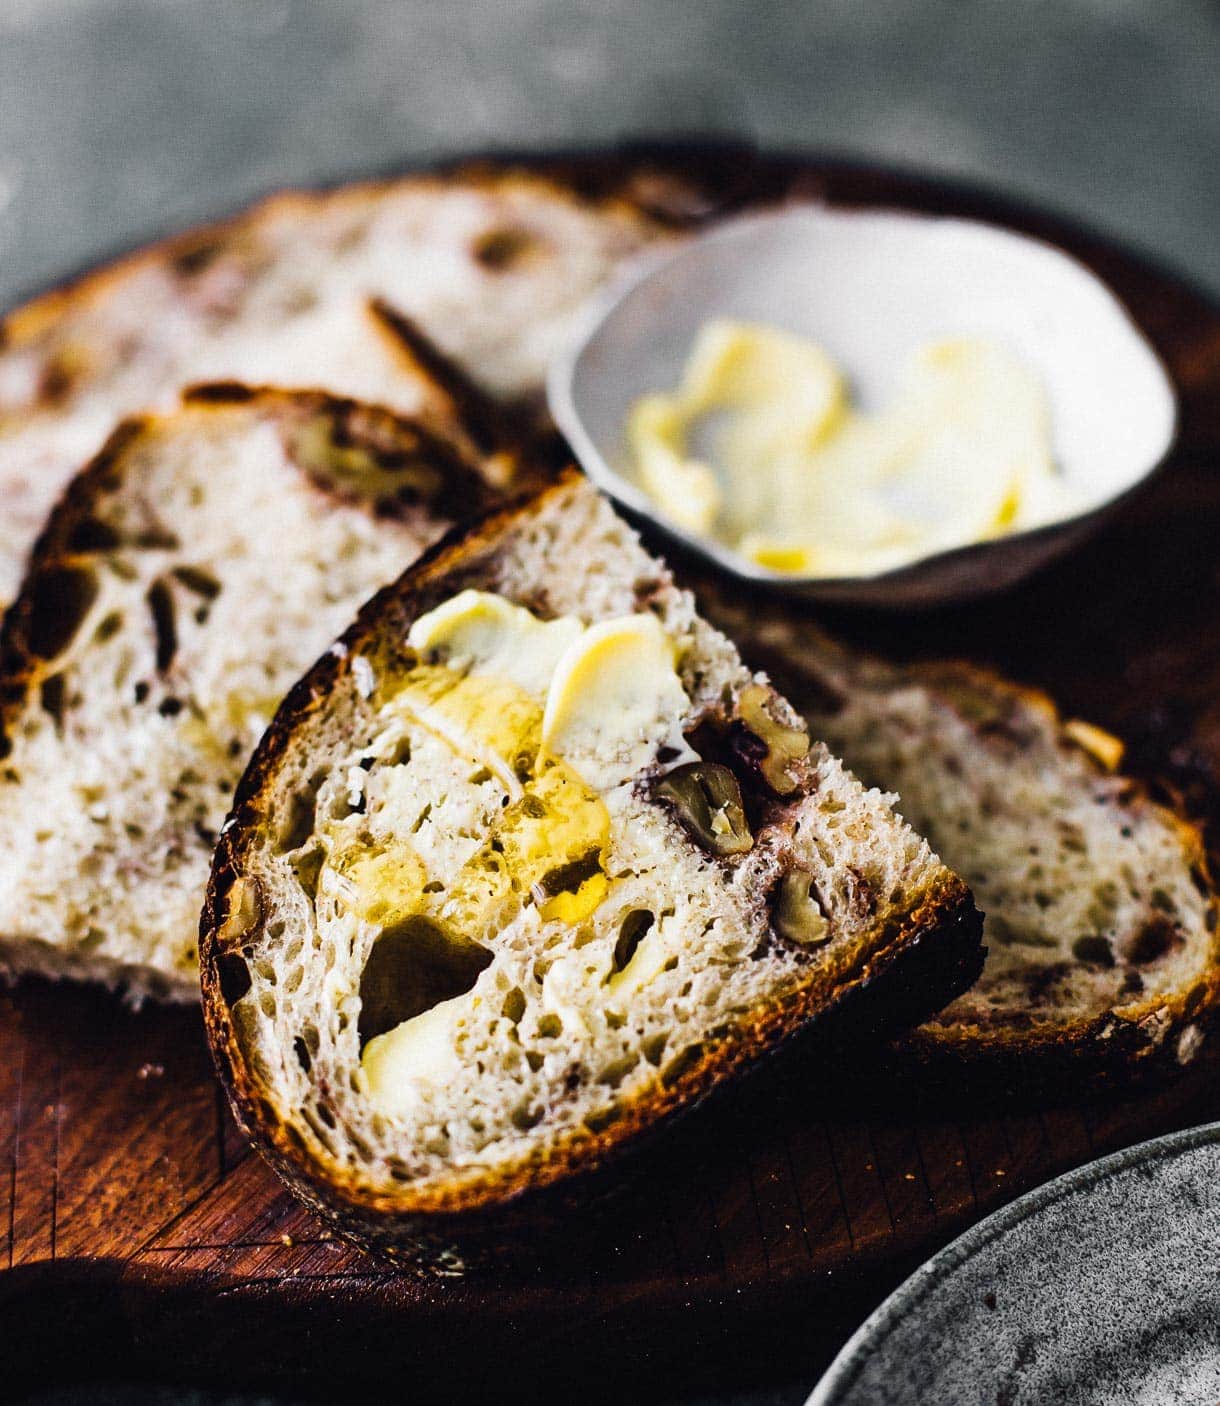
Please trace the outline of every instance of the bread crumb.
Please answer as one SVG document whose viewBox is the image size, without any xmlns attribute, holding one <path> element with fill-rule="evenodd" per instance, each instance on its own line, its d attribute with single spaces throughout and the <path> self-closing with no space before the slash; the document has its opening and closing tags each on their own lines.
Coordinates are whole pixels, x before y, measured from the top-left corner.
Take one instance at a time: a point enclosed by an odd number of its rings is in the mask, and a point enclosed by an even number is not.
<svg viewBox="0 0 1220 1406">
<path fill-rule="evenodd" d="M 1179 1065 L 1184 1065 L 1193 1060 L 1202 1044 L 1204 1037 L 1201 1028 L 1197 1025 L 1192 1024 L 1183 1029 L 1178 1039 L 1176 1049 L 1176 1058 Z"/>
<path fill-rule="evenodd" d="M 352 673 L 358 691 L 363 698 L 370 698 L 375 688 L 375 677 L 373 669 L 367 658 L 361 655 L 352 656 L 351 665 Z"/>
</svg>

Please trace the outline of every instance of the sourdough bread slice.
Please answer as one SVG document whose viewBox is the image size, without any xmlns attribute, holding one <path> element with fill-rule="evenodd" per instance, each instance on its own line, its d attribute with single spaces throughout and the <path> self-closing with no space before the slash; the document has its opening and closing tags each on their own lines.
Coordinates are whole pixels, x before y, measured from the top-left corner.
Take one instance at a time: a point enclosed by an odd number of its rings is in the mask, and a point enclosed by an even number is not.
<svg viewBox="0 0 1220 1406">
<path fill-rule="evenodd" d="M 124 987 L 130 995 L 198 999 L 196 934 L 211 849 L 250 751 L 287 688 L 378 585 L 392 578 L 456 518 L 486 507 L 494 498 L 477 469 L 418 423 L 326 395 L 215 387 L 198 390 L 175 412 L 126 422 L 99 457 L 72 482 L 42 536 L 0 643 L 0 969 L 89 978 Z"/>
<path fill-rule="evenodd" d="M 865 790 L 820 743 L 810 746 L 790 709 L 695 612 L 692 600 L 585 481 L 569 474 L 530 501 L 451 538 L 371 602 L 351 629 L 290 694 L 255 754 L 219 843 L 200 933 L 205 1012 L 215 1053 L 239 1119 L 290 1186 L 357 1240 L 394 1250 L 418 1268 L 452 1271 L 502 1237 L 521 1204 L 526 1226 L 540 1225 L 543 1188 L 562 1188 L 793 1034 L 824 1020 L 860 992 L 912 1019 L 967 986 L 979 966 L 978 918 L 966 888 L 892 812 L 881 793 Z M 499 703 L 475 706 L 488 684 L 474 664 L 450 661 L 442 689 L 417 631 L 490 598 L 538 643 L 495 649 Z M 666 728 L 634 730 L 625 723 L 653 694 L 652 673 L 604 659 L 583 674 L 568 649 L 555 664 L 539 620 L 588 641 L 657 629 L 673 649 Z M 545 784 L 569 764 L 605 811 L 606 829 L 590 853 L 571 842 L 577 811 Z M 494 748 L 483 732 L 512 714 L 526 688 L 547 689 L 545 712 Z M 570 714 L 609 730 L 583 751 L 561 720 Z M 716 782 L 710 808 L 686 788 L 692 768 Z M 382 1040 L 408 1052 L 386 1076 Z"/>
<path fill-rule="evenodd" d="M 616 201 L 581 199 L 558 184 L 510 167 L 350 186 L 333 192 L 280 194 L 223 224 L 191 232 L 131 256 L 16 310 L 0 323 L 0 605 L 12 598 L 28 551 L 62 488 L 125 415 L 171 406 L 182 385 L 223 380 L 318 388 L 382 404 L 406 414 L 452 410 L 452 399 L 433 405 L 434 379 L 416 377 L 418 347 L 402 338 L 414 325 L 484 388 L 504 399 L 534 394 L 581 306 L 623 260 L 659 232 L 648 218 Z"/>
<path fill-rule="evenodd" d="M 986 961 L 981 981 L 906 1039 L 907 1047 L 925 1056 L 942 1054 L 1016 1064 L 1031 1073 L 1040 1063 L 1068 1061 L 1121 1068 L 1157 1060 L 1187 1064 L 1198 1051 L 1220 1000 L 1218 903 L 1198 828 L 1151 798 L 1144 786 L 1121 772 L 1121 741 L 1090 724 L 1062 718 L 1049 697 L 962 662 L 895 665 L 841 646 L 790 611 L 731 609 L 705 601 L 713 619 L 736 625 L 745 656 L 767 665 L 807 721 L 864 781 L 898 792 L 897 809 L 970 885 L 985 916 Z"/>
</svg>

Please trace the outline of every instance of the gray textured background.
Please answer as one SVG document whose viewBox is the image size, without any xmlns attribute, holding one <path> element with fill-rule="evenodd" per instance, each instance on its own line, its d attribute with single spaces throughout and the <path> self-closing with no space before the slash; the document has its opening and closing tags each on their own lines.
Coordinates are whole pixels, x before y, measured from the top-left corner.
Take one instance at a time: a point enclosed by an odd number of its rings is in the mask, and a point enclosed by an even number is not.
<svg viewBox="0 0 1220 1406">
<path fill-rule="evenodd" d="M 271 186 L 333 177 L 476 147 L 606 141 L 631 133 L 707 128 L 750 132 L 761 144 L 814 145 L 987 181 L 1066 210 L 1155 253 L 1220 292 L 1220 6 L 1213 0 L 523 0 L 0 0 L 0 305 L 81 263 L 148 234 L 232 207 Z"/>
<path fill-rule="evenodd" d="M 1220 5 L 1214 0 L 487 0 L 0 0 L 0 306 L 117 247 L 228 209 L 276 185 L 325 180 L 476 148 L 605 143 L 633 135 L 713 131 L 751 135 L 763 146 L 810 146 L 965 177 L 1058 208 L 1149 252 L 1220 294 Z M 828 1351 L 811 1324 L 807 1377 L 787 1383 L 767 1382 L 750 1406 L 786 1406 L 804 1399 Z M 163 1405 L 171 1395 L 132 1392 L 103 1398 Z M 42 1398 L 72 1404 L 101 1398 L 82 1391 Z"/>
</svg>

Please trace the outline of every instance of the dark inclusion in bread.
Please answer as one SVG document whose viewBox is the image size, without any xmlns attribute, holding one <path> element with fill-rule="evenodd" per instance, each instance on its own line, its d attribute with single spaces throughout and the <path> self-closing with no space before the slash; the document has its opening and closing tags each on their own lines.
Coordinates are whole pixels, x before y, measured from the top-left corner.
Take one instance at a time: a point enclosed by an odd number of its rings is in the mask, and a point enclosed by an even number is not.
<svg viewBox="0 0 1220 1406">
<path fill-rule="evenodd" d="M 719 636 L 588 484 L 572 478 L 452 541 L 382 594 L 294 692 L 254 758 L 219 846 L 202 928 L 205 1006 L 214 1047 L 240 1117 L 290 1184 L 360 1240 L 396 1248 L 433 1268 L 469 1254 L 517 1193 L 558 1189 L 858 991 L 899 992 L 904 1009 L 926 1014 L 968 983 L 979 965 L 978 918 L 965 887 L 891 811 L 883 795 L 863 789 Z"/>
</svg>

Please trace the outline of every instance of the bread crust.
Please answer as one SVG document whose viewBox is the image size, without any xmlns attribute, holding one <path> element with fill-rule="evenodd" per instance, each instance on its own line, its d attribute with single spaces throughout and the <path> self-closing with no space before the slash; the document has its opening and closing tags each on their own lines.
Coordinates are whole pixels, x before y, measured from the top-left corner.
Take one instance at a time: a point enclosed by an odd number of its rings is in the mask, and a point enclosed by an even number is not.
<svg viewBox="0 0 1220 1406">
<path fill-rule="evenodd" d="M 244 928 L 234 917 L 264 808 L 275 788 L 277 768 L 295 732 L 351 671 L 353 656 L 375 652 L 386 634 L 401 640 L 411 619 L 435 602 L 451 583 L 494 557 L 497 542 L 521 515 L 537 512 L 579 477 L 570 471 L 535 497 L 500 510 L 448 536 L 368 604 L 338 645 L 303 678 L 282 705 L 239 786 L 232 815 L 217 848 L 200 930 L 204 1014 L 217 1067 L 240 1122 L 278 1172 L 303 1199 L 358 1241 L 421 1268 L 441 1273 L 458 1258 L 464 1265 L 502 1251 L 510 1229 L 540 1229 L 572 1199 L 590 1195 L 584 1181 L 610 1168 L 658 1129 L 794 1036 L 828 1026 L 841 1007 L 869 1008 L 869 1022 L 890 1028 L 898 1021 L 921 1018 L 970 985 L 981 966 L 981 918 L 964 883 L 947 872 L 868 938 L 865 953 L 850 981 L 836 986 L 822 975 L 784 1000 L 755 1011 L 744 1025 L 690 1065 L 671 1082 L 625 1104 L 620 1118 L 601 1130 L 568 1134 L 548 1151 L 450 1182 L 385 1192 L 367 1184 L 356 1170 L 344 1175 L 321 1169 L 269 1100 L 232 1017 L 225 962 L 261 932 L 262 914 Z"/>
</svg>

